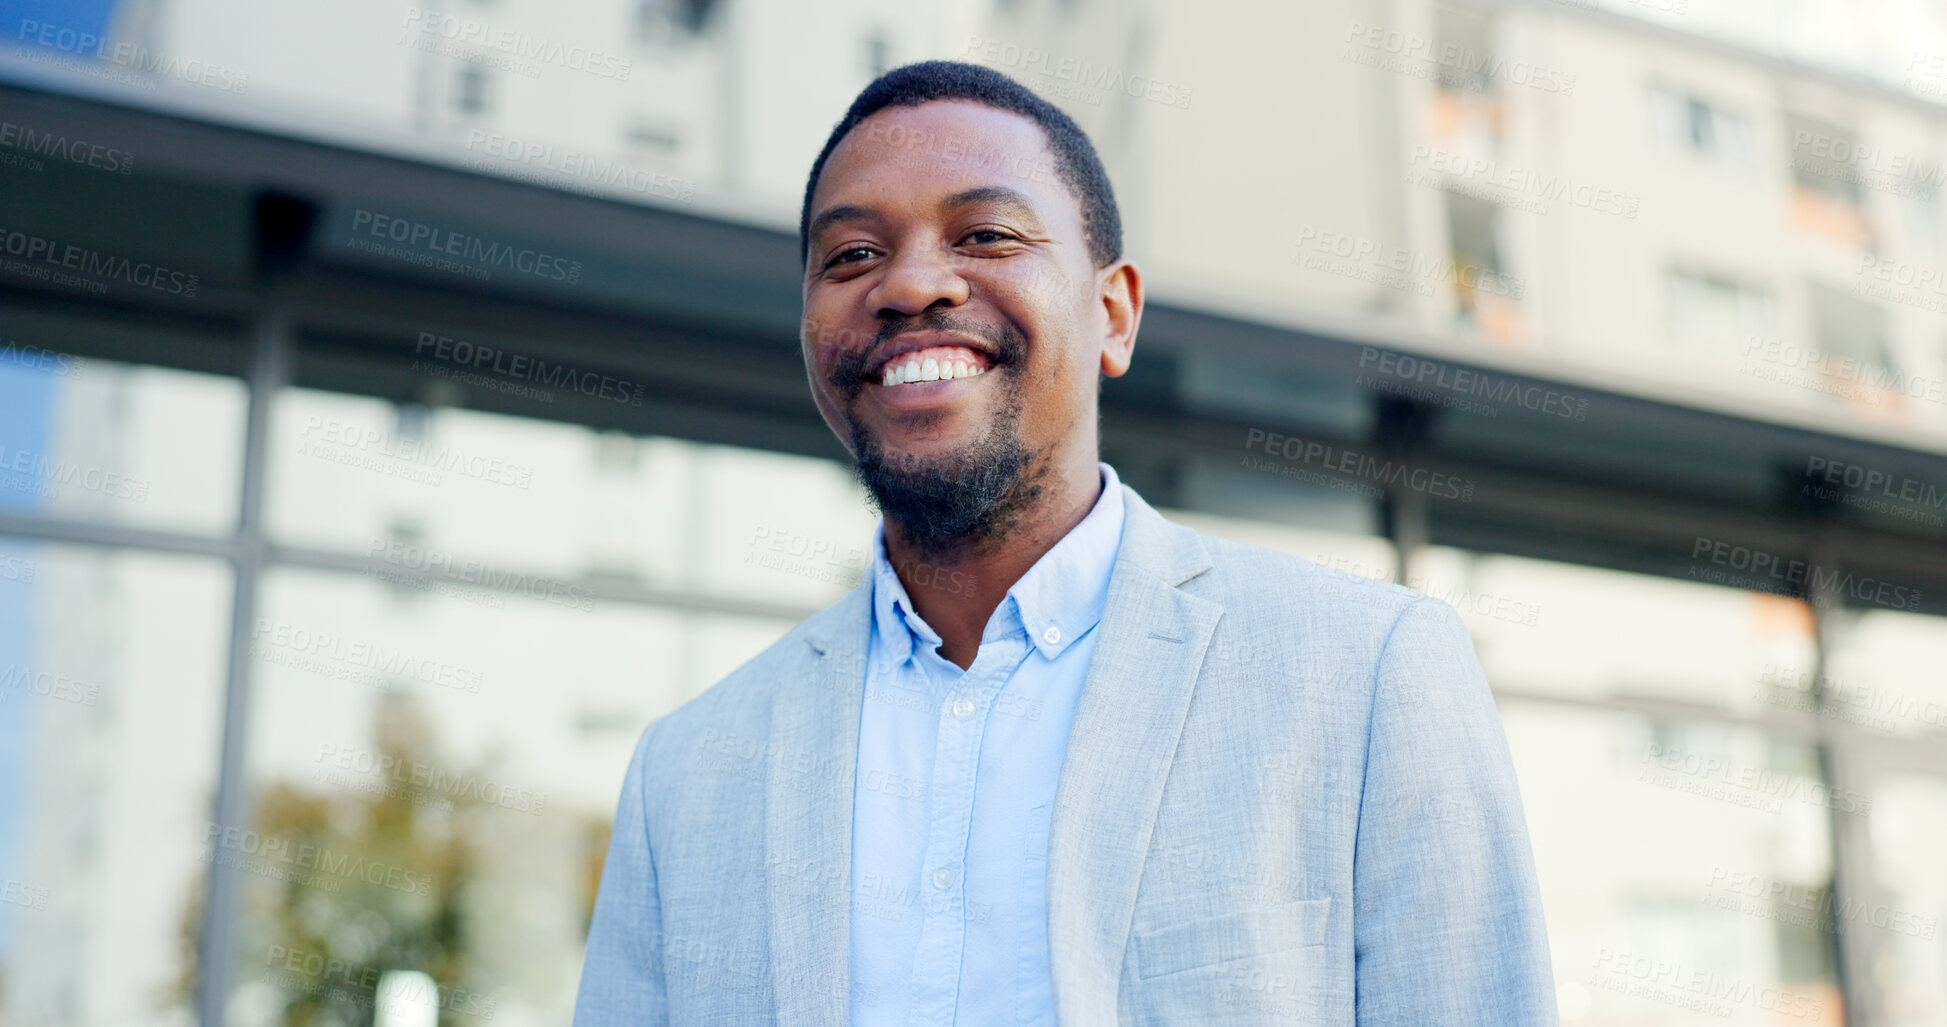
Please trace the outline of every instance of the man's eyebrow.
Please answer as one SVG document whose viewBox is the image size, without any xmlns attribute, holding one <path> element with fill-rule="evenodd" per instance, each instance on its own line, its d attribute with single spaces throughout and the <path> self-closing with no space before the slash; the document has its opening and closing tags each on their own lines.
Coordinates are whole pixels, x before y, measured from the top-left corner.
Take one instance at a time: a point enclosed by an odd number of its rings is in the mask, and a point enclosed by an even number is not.
<svg viewBox="0 0 1947 1027">
<path fill-rule="evenodd" d="M 949 197 L 941 203 L 942 209 L 952 209 L 985 203 L 1003 208 L 1016 215 L 1039 223 L 1034 206 L 1027 196 L 1015 190 L 1002 186 L 982 186 L 965 190 Z M 823 211 L 810 222 L 806 233 L 808 239 L 815 239 L 825 230 L 836 224 L 871 219 L 879 216 L 877 211 L 869 207 L 853 204 L 842 204 Z"/>
<path fill-rule="evenodd" d="M 830 208 L 820 213 L 810 224 L 807 231 L 807 239 L 816 239 L 821 232 L 835 224 L 846 222 L 871 219 L 877 216 L 877 212 L 867 207 L 851 204 L 845 204 Z"/>
<path fill-rule="evenodd" d="M 950 197 L 941 205 L 945 210 L 985 203 L 1001 207 L 1018 216 L 1039 222 L 1034 206 L 1027 196 L 1013 189 L 1002 186 L 982 186 L 965 190 Z"/>
</svg>

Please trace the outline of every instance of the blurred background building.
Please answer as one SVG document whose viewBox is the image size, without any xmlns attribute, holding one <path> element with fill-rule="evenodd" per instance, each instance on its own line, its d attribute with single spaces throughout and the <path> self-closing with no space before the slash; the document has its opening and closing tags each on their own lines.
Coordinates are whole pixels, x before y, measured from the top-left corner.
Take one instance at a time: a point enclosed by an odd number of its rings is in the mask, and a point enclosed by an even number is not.
<svg viewBox="0 0 1947 1027">
<path fill-rule="evenodd" d="M 858 88 L 893 65 L 943 56 L 1001 69 L 1072 113 L 1103 151 L 1152 300 L 1133 371 L 1104 389 L 1105 457 L 1147 499 L 1196 527 L 1427 591 L 1462 611 L 1502 706 L 1538 857 L 1564 1024 L 1947 1025 L 1947 213 L 1947 5 L 1934 0 L 1341 0 L 1304 4 L 1073 0 L 657 0 L 245 3 L 238 0 L 0 0 L 0 1025 L 565 1023 L 617 788 L 637 734 L 858 581 L 875 521 L 803 386 L 794 226 L 808 163 Z"/>
</svg>

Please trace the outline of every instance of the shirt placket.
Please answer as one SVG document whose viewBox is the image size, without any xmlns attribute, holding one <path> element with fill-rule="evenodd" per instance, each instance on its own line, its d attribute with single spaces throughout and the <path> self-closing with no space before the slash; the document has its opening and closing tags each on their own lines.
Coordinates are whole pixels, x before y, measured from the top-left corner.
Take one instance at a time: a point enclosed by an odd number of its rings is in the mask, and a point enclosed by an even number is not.
<svg viewBox="0 0 1947 1027">
<path fill-rule="evenodd" d="M 947 687 L 940 713 L 929 800 L 928 840 L 920 884 L 924 896 L 921 935 L 914 957 L 909 1024 L 953 1024 L 966 940 L 966 857 L 969 850 L 979 757 L 989 712 L 1001 682 L 1020 661 L 1026 642 L 1019 634 L 983 644 L 974 664 Z"/>
</svg>

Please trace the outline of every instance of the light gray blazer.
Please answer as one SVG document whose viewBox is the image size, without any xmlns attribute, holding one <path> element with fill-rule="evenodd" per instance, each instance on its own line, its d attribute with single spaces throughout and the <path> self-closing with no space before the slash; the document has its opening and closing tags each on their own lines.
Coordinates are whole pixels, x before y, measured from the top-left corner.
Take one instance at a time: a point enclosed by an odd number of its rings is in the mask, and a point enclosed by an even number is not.
<svg viewBox="0 0 1947 1027">
<path fill-rule="evenodd" d="M 1467 632 L 1450 606 L 1407 589 L 1339 573 L 1295 557 L 1202 534 L 1164 518 L 1125 485 L 1126 524 L 1093 657 L 1059 779 L 1048 854 L 1053 991 L 1061 1024 L 1553 1025 L 1557 1022 L 1551 968 L 1529 842 L 1505 736 Z M 578 1027 L 629 1024 L 841 1024 L 849 1018 L 848 935 L 853 782 L 870 612 L 870 577 L 701 695 L 647 727 L 626 773 L 589 936 L 575 1019 Z M 901 1002 L 904 995 L 858 995 L 863 1002 Z"/>
</svg>

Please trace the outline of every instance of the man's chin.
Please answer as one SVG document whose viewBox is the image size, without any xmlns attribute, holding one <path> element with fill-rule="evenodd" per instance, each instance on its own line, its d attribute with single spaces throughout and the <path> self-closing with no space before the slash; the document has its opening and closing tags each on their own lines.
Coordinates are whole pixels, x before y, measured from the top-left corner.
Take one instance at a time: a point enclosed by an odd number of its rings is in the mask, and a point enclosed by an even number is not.
<svg viewBox="0 0 1947 1027">
<path fill-rule="evenodd" d="M 1029 480 L 1030 456 L 1010 431 L 998 430 L 948 452 L 885 451 L 869 438 L 858 447 L 857 474 L 881 514 L 897 525 L 904 540 L 926 558 L 979 549 L 1005 535 L 1019 516 L 1040 495 L 1040 487 Z"/>
</svg>

